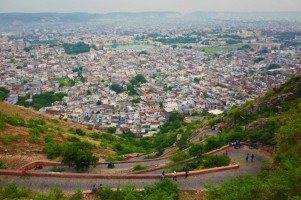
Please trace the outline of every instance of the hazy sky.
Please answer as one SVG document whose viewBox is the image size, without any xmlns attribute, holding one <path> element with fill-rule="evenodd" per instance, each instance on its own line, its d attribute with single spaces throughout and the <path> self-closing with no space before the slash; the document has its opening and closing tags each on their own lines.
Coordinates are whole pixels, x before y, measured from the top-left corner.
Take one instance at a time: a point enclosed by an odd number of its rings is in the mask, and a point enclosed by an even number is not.
<svg viewBox="0 0 301 200">
<path fill-rule="evenodd" d="M 238 11 L 242 12 L 249 11 L 301 11 L 301 0 L 0 0 L 0 12 L 79 12 L 102 13 L 121 11 L 130 11 L 134 12 L 145 11 L 178 11 L 182 12 L 203 11 Z"/>
</svg>

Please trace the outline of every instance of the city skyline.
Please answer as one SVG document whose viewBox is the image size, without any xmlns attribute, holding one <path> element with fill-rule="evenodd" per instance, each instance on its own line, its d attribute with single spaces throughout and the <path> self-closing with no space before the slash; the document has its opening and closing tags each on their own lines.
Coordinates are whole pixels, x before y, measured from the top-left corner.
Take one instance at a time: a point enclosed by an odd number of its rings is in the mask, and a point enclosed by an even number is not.
<svg viewBox="0 0 301 200">
<path fill-rule="evenodd" d="M 135 12 L 158 11 L 174 11 L 183 13 L 187 13 L 197 11 L 235 12 L 278 12 L 282 11 L 295 12 L 301 12 L 301 0 L 273 0 L 272 4 L 270 0 L 246 0 L 242 1 L 236 0 L 230 0 L 226 1 L 222 0 L 213 0 L 209 1 L 205 0 L 188 0 L 184 2 L 183 0 L 165 0 L 164 2 L 157 0 L 113 0 L 109 1 L 99 0 L 86 0 L 84 4 L 82 0 L 65 0 L 59 1 L 43 0 L 43 5 L 37 0 L 0 0 L 0 13 L 17 12 L 25 12 L 29 13 L 44 12 L 60 12 L 64 13 L 75 12 L 103 13 L 114 12 Z"/>
</svg>

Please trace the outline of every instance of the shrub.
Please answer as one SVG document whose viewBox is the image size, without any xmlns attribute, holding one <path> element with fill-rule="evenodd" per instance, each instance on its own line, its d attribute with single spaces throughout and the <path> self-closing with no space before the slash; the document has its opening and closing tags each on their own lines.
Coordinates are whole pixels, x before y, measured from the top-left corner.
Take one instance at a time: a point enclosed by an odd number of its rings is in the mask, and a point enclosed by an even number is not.
<svg viewBox="0 0 301 200">
<path fill-rule="evenodd" d="M 2 136 L 1 135 L 0 140 L 4 145 L 8 145 L 12 143 L 10 142 L 17 141 L 18 141 L 18 136 L 19 138 L 18 134 L 11 134 L 13 135 L 8 135 Z"/>
<path fill-rule="evenodd" d="M 6 169 L 6 166 L 4 161 L 2 160 L 0 160 L 0 169 Z"/>
<path fill-rule="evenodd" d="M 44 139 L 45 139 L 45 143 L 53 143 L 54 141 L 54 135 L 52 134 L 47 134 Z"/>
<path fill-rule="evenodd" d="M 11 183 L 2 189 L 2 191 L 0 191 L 0 199 L 16 199 L 25 198 L 30 196 L 32 192 L 30 189 L 24 187 L 20 187 L 14 182 L 12 183 Z"/>
<path fill-rule="evenodd" d="M 108 133 L 113 133 L 111 134 L 116 133 L 116 127 L 108 127 L 107 129 Z"/>
<path fill-rule="evenodd" d="M 210 168 L 223 166 L 227 166 L 230 164 L 230 160 L 229 156 L 225 155 L 215 155 L 213 156 L 200 156 L 197 158 L 192 162 L 188 164 L 189 169 L 192 170 L 197 169 Z"/>
<path fill-rule="evenodd" d="M 88 136 L 93 139 L 96 140 L 100 139 L 101 137 L 99 133 L 94 132 L 88 135 Z"/>
<path fill-rule="evenodd" d="M 40 136 L 40 130 L 37 128 L 32 128 L 29 130 L 29 134 L 32 136 Z"/>
<path fill-rule="evenodd" d="M 156 155 L 158 154 L 153 154 L 155 155 L 148 155 L 143 158 L 144 160 L 157 158 L 160 157 Z"/>
<path fill-rule="evenodd" d="M 28 138 L 28 142 L 32 143 L 33 144 L 38 144 L 43 142 L 42 139 L 43 138 L 41 138 L 37 135 L 31 135 L 29 139 Z"/>
<path fill-rule="evenodd" d="M 194 157 L 195 156 L 201 156 L 204 152 L 204 145 L 200 144 L 195 144 L 189 149 L 188 153 L 189 151 L 189 155 Z"/>
<path fill-rule="evenodd" d="M 62 167 L 55 166 L 51 168 L 50 171 L 51 172 L 63 172 L 66 170 Z"/>
<path fill-rule="evenodd" d="M 176 151 L 168 158 L 172 161 L 169 164 L 170 167 L 174 169 L 177 169 L 183 166 L 183 161 L 189 158 L 189 155 L 186 153 L 182 151 L 178 151 L 180 150 Z"/>
<path fill-rule="evenodd" d="M 6 124 L 0 117 L 0 130 L 5 130 L 6 126 Z"/>
<path fill-rule="evenodd" d="M 146 199 L 179 199 L 179 195 L 180 191 L 179 189 L 179 185 L 175 183 L 169 179 L 165 179 L 161 182 L 157 183 L 156 184 L 152 186 L 148 186 L 144 187 L 144 196 L 148 198 Z"/>
<path fill-rule="evenodd" d="M 260 182 L 258 178 L 250 176 L 241 176 L 236 178 L 230 179 L 226 181 L 220 186 L 214 186 L 210 184 L 205 185 L 205 188 L 209 189 L 208 190 L 206 194 L 206 199 L 260 199 L 256 197 L 258 196 L 257 195 L 258 187 L 259 189 L 262 185 L 261 180 Z"/>
<path fill-rule="evenodd" d="M 13 126 L 25 126 L 25 124 L 26 124 L 24 119 L 17 116 L 10 116 L 3 114 L 1 114 L 2 119 L 3 117 L 4 122 L 5 122 Z"/>
<path fill-rule="evenodd" d="M 108 162 L 113 161 L 123 161 L 127 159 L 122 155 L 116 155 L 112 156 L 108 155 L 104 158 L 106 162 L 107 160 Z"/>
<path fill-rule="evenodd" d="M 27 123 L 27 127 L 32 128 L 40 126 L 46 125 L 46 122 L 44 120 L 40 119 L 29 119 Z"/>
<path fill-rule="evenodd" d="M 69 136 L 67 139 L 67 141 L 72 142 L 80 142 L 80 139 L 76 137 L 72 136 Z"/>
<path fill-rule="evenodd" d="M 136 171 L 145 170 L 147 167 L 140 164 L 138 164 L 133 167 L 133 171 Z"/>
<path fill-rule="evenodd" d="M 52 119 L 51 121 L 56 124 L 58 124 L 60 122 L 56 119 Z"/>
<path fill-rule="evenodd" d="M 86 133 L 80 129 L 77 128 L 75 131 L 75 135 L 76 134 L 80 136 L 82 136 L 86 135 Z"/>
<path fill-rule="evenodd" d="M 61 155 L 63 147 L 63 145 L 62 144 L 48 143 L 45 148 L 45 153 L 46 151 L 47 158 L 52 159 L 53 159 Z"/>
<path fill-rule="evenodd" d="M 68 199 L 71 200 L 82 200 L 83 198 L 83 194 L 81 190 L 76 190 L 74 194 Z"/>
<path fill-rule="evenodd" d="M 95 194 L 97 196 L 102 197 L 100 198 L 106 200 L 110 199 L 110 196 L 115 192 L 110 188 L 105 188 L 102 190 L 97 190 Z"/>
<path fill-rule="evenodd" d="M 49 195 L 49 199 L 63 199 L 64 197 L 64 195 L 63 190 L 59 189 L 60 188 L 53 187 L 53 189 L 52 187 Z"/>
</svg>

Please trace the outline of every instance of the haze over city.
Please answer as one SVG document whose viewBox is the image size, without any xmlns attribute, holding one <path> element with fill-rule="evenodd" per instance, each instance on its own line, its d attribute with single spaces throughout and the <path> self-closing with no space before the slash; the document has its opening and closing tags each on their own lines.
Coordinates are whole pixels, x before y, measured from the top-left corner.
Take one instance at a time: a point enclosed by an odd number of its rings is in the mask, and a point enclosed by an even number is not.
<svg viewBox="0 0 301 200">
<path fill-rule="evenodd" d="M 44 1 L 36 0 L 0 0 L 0 12 L 28 12 L 32 13 L 41 12 L 84 12 L 97 13 L 118 12 L 122 11 L 127 12 L 162 11 L 175 11 L 180 12 L 209 11 L 238 12 L 262 12 L 297 11 L 301 11 L 301 0 L 225 0 L 182 0 L 109 0 L 84 0 L 86 1 L 78 0 L 42 0 Z"/>
<path fill-rule="evenodd" d="M 301 0 L 0 0 L 0 199 L 44 199 L 83 200 L 87 199 L 120 200 L 163 199 L 175 200 L 274 199 L 301 199 L 301 77 Z"/>
</svg>

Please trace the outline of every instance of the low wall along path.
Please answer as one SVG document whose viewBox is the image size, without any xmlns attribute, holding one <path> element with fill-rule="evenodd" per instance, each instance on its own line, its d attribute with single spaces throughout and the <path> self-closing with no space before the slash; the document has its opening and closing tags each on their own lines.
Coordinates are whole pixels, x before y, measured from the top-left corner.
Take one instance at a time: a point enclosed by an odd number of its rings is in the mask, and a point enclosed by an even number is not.
<svg viewBox="0 0 301 200">
<path fill-rule="evenodd" d="M 153 184 L 161 180 L 161 170 L 159 170 L 143 174 L 117 174 L 112 175 L 90 174 L 68 173 L 42 172 L 28 171 L 29 179 L 20 178 L 21 170 L 0 170 L 0 185 L 6 185 L 12 182 L 16 182 L 17 184 L 31 188 L 35 190 L 50 190 L 51 187 L 57 187 L 62 189 L 65 191 L 73 191 L 77 189 L 84 190 L 90 190 L 93 184 L 97 185 L 101 184 L 105 187 L 118 188 L 129 184 L 134 185 L 138 188 L 143 188 L 144 186 Z M 260 171 L 264 158 L 270 156 L 270 154 L 260 149 L 250 149 L 246 146 L 243 146 L 238 149 L 235 149 L 227 144 L 226 146 L 208 153 L 206 153 L 211 155 L 224 153 L 226 149 L 232 161 L 230 166 L 220 167 L 194 171 L 190 171 L 188 178 L 185 178 L 185 172 L 177 172 L 179 186 L 181 190 L 198 190 L 203 188 L 203 184 L 207 182 L 214 184 L 219 184 L 228 179 L 241 175 L 255 175 Z M 23 167 L 27 169 L 32 169 L 38 166 L 60 166 L 62 163 L 46 161 L 37 161 Z M 128 164 L 145 163 L 163 160 L 161 158 L 151 160 L 118 162 L 117 165 Z M 248 152 L 251 156 L 254 152 L 255 156 L 254 162 L 246 162 L 245 157 Z M 172 178 L 173 174 L 171 173 L 164 176 L 167 178 Z M 105 162 L 106 163 L 98 163 L 98 165 L 106 165 L 109 163 Z"/>
</svg>

